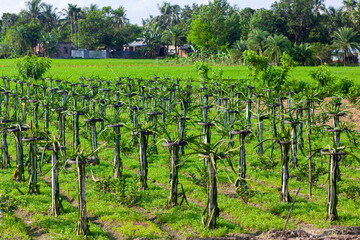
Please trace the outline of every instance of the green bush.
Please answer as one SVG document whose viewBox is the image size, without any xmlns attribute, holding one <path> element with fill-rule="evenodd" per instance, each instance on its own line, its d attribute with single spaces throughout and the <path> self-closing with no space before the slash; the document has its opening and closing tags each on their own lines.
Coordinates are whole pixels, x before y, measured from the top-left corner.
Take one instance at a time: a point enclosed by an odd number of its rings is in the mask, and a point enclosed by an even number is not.
<svg viewBox="0 0 360 240">
<path fill-rule="evenodd" d="M 316 81 L 317 81 L 319 87 L 326 87 L 330 85 L 334 82 L 334 78 L 329 69 L 327 64 L 325 62 L 324 64 L 318 67 L 316 71 L 312 71 L 310 74 L 311 77 Z"/>
<path fill-rule="evenodd" d="M 22 58 L 17 59 L 16 62 L 16 66 L 18 71 L 20 75 L 23 79 L 30 79 L 37 80 L 41 78 L 51 67 L 51 59 L 47 58 L 39 57 L 38 57 L 34 55 L 30 56 L 26 56 Z"/>
<path fill-rule="evenodd" d="M 197 72 L 199 76 L 203 81 L 207 81 L 209 78 L 208 74 L 210 70 L 210 68 L 208 64 L 202 61 L 198 61 L 194 63 L 194 68 L 196 73 Z"/>
<path fill-rule="evenodd" d="M 358 98 L 360 95 L 360 85 L 354 85 L 350 87 L 348 92 L 346 96 L 349 100 L 353 104 L 357 102 Z"/>
<path fill-rule="evenodd" d="M 341 192 L 344 193 L 344 194 L 346 198 L 351 200 L 355 202 L 356 202 L 357 198 L 358 200 L 360 196 L 360 187 L 351 185 L 352 186 L 347 186 L 343 188 Z"/>
<path fill-rule="evenodd" d="M 139 179 L 135 177 L 123 177 L 119 179 L 115 179 L 111 177 L 108 177 L 104 179 L 96 182 L 97 190 L 99 194 L 99 198 L 103 194 L 111 194 L 111 197 L 115 198 L 116 201 L 126 206 L 130 207 L 139 204 L 142 197 L 142 193 L 139 187 Z"/>
<path fill-rule="evenodd" d="M 5 213 L 14 211 L 18 204 L 19 204 L 15 199 L 10 196 L 6 194 L 2 194 L 1 196 L 0 194 L 0 213 Z"/>
<path fill-rule="evenodd" d="M 354 86 L 354 84 L 353 80 L 350 80 L 346 78 L 341 78 L 343 79 L 340 79 L 336 87 L 338 92 L 341 94 L 348 94 L 350 90 L 350 88 Z"/>
</svg>

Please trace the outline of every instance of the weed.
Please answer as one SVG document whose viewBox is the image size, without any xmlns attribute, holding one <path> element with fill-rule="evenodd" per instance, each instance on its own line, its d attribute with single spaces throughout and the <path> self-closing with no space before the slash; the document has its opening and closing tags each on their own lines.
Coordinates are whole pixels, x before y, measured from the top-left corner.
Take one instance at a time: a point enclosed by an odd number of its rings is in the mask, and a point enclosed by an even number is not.
<svg viewBox="0 0 360 240">
<path fill-rule="evenodd" d="M 16 200 L 11 196 L 7 194 L 1 194 L 0 197 L 0 215 L 4 213 L 6 213 L 11 212 L 15 210 L 19 203 L 17 200 Z"/>
<path fill-rule="evenodd" d="M 346 198 L 351 200 L 355 202 L 359 199 L 360 195 L 360 188 L 359 186 L 349 185 L 351 186 L 347 186 L 343 188 L 341 192 L 343 192 Z"/>
<path fill-rule="evenodd" d="M 241 182 L 239 186 L 236 189 L 236 193 L 237 197 L 241 199 L 243 203 L 247 205 L 250 199 L 254 197 L 256 195 L 257 191 L 251 189 L 247 183 L 245 182 Z"/>
<path fill-rule="evenodd" d="M 110 193 L 119 203 L 129 207 L 137 205 L 141 202 L 142 193 L 139 189 L 139 181 L 137 177 L 123 177 L 119 179 L 115 179 L 110 177 L 108 177 L 101 180 L 96 183 L 96 189 L 99 194 L 99 199 L 102 194 Z"/>
<path fill-rule="evenodd" d="M 202 167 L 197 166 L 196 169 L 197 174 L 193 173 L 189 173 L 190 176 L 188 177 L 193 184 L 200 186 L 204 188 L 207 188 L 208 182 L 208 178 L 207 167 L 205 166 L 200 166 Z"/>
</svg>

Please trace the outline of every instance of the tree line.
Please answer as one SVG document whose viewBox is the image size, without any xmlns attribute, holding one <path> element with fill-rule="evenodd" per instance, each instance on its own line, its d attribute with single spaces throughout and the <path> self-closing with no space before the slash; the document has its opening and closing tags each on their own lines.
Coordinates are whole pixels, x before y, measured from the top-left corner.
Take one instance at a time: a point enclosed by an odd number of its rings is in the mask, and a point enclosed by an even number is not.
<svg viewBox="0 0 360 240">
<path fill-rule="evenodd" d="M 141 26 L 130 23 L 124 7 L 120 6 L 116 9 L 109 7 L 99 8 L 96 4 L 81 8 L 74 4 L 68 4 L 67 8 L 59 10 L 41 0 L 28 0 L 26 4 L 26 9 L 22 10 L 18 14 L 4 13 L 1 20 L 1 31 L 0 54 L 3 58 L 29 54 L 38 54 L 35 48 L 40 42 L 44 47 L 43 55 L 49 55 L 57 52 L 57 43 L 62 42 L 72 42 L 75 48 L 84 48 L 91 49 L 104 48 L 121 49 L 124 44 L 142 36 L 147 45 L 143 54 L 148 57 L 155 57 L 160 46 L 175 45 L 175 56 L 179 50 L 178 46 L 187 43 L 193 46 L 193 57 L 214 57 L 221 60 L 228 58 L 235 62 L 239 60 L 245 50 L 255 51 L 258 55 L 268 56 L 276 65 L 281 54 L 287 52 L 302 65 L 311 65 L 329 62 L 332 52 L 336 51 L 341 54 L 345 64 L 347 60 L 352 60 L 349 56 L 357 49 L 360 41 L 359 37 L 360 25 L 360 2 L 356 0 L 344 0 L 341 8 L 328 7 L 324 4 L 324 0 L 279 0 L 274 2 L 269 9 L 254 9 L 231 5 L 225 0 L 213 0 L 201 5 L 195 4 L 182 6 L 165 2 L 157 6 L 159 12 L 157 16 L 144 16 Z"/>
</svg>

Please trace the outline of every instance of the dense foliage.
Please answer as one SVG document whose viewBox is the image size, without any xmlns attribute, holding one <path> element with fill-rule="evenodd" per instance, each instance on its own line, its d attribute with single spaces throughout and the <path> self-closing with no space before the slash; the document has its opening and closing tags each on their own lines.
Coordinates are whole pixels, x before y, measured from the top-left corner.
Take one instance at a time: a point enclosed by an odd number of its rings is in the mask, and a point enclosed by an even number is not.
<svg viewBox="0 0 360 240">
<path fill-rule="evenodd" d="M 51 65 L 51 60 L 48 58 L 38 57 L 35 55 L 31 55 L 33 56 L 26 56 L 17 60 L 16 65 L 17 68 L 20 76 L 24 79 L 30 79 L 37 80 L 39 79 L 50 69 Z"/>
<path fill-rule="evenodd" d="M 352 57 L 359 45 L 360 15 L 360 2 L 356 0 L 344 1 L 341 8 L 326 7 L 323 0 L 279 0 L 274 2 L 269 9 L 255 9 L 232 6 L 225 0 L 213 0 L 206 4 L 195 4 L 182 6 L 168 2 L 158 5 L 159 15 L 155 16 L 144 17 L 142 26 L 131 24 L 127 17 L 125 8 L 120 6 L 116 9 L 109 7 L 100 8 L 94 4 L 83 8 L 68 3 L 68 7 L 59 11 L 50 4 L 37 0 L 27 0 L 25 9 L 18 14 L 4 13 L 1 19 L 1 30 L 0 55 L 5 58 L 28 54 L 48 56 L 57 54 L 57 47 L 60 42 L 72 42 L 74 49 L 80 48 L 95 49 L 101 48 L 112 49 L 122 49 L 123 45 L 141 36 L 147 45 L 143 52 L 145 57 L 154 57 L 158 55 L 160 47 L 166 47 L 171 44 L 175 46 L 175 55 L 179 55 L 179 46 L 188 43 L 194 46 L 192 56 L 213 59 L 220 62 L 235 63 L 241 62 L 241 55 L 246 50 L 251 50 L 260 55 L 267 56 L 272 63 L 279 65 L 279 58 L 283 52 L 287 52 L 298 62 L 302 65 L 309 65 L 329 63 L 331 54 L 336 54 L 341 57 L 344 65 L 348 62 L 356 63 Z"/>
</svg>

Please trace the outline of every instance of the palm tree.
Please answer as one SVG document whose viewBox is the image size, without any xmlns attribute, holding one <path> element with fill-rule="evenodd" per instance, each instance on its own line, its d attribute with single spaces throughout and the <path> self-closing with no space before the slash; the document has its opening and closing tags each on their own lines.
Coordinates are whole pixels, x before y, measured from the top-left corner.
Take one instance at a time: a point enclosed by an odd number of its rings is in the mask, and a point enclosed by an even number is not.
<svg viewBox="0 0 360 240">
<path fill-rule="evenodd" d="M 266 49 L 264 53 L 264 54 L 268 56 L 272 59 L 274 60 L 275 65 L 278 65 L 279 63 L 279 57 L 282 53 L 290 48 L 291 44 L 291 43 L 287 37 L 282 34 L 279 35 L 275 34 L 274 36 L 270 36 L 266 39 L 265 44 Z"/>
<path fill-rule="evenodd" d="M 25 4 L 27 8 L 27 13 L 29 14 L 30 18 L 34 19 L 38 19 L 41 12 L 42 6 L 43 8 L 44 3 L 40 2 L 43 0 L 31 0 L 26 2 L 25 3 Z"/>
<path fill-rule="evenodd" d="M 302 66 L 304 66 L 306 62 L 307 59 L 311 59 L 313 55 L 313 51 L 312 46 L 308 43 L 302 43 L 299 45 L 298 46 L 295 42 L 294 45 L 294 49 L 296 50 L 297 54 L 297 59 L 301 62 Z"/>
<path fill-rule="evenodd" d="M 181 7 L 179 5 L 175 4 L 170 7 L 170 26 L 174 26 L 174 25 L 179 23 L 180 21 L 180 15 Z"/>
<path fill-rule="evenodd" d="M 51 32 L 52 28 L 56 26 L 58 22 L 58 14 L 56 13 L 57 9 L 58 8 L 53 8 L 53 5 L 44 3 L 42 6 L 42 10 L 43 10 L 39 16 L 39 19 L 46 32 L 49 33 Z"/>
<path fill-rule="evenodd" d="M 359 42 L 360 44 L 359 34 L 351 28 L 345 27 L 340 27 L 333 35 L 333 44 L 336 50 L 341 51 L 342 51 L 343 54 L 343 58 L 344 66 L 346 66 L 346 57 L 347 53 L 351 54 L 355 49 L 359 50 Z"/>
<path fill-rule="evenodd" d="M 239 56 L 241 56 L 244 51 L 247 50 L 247 41 L 242 39 L 238 40 L 234 43 L 234 44 L 232 48 L 234 49 Z"/>
<path fill-rule="evenodd" d="M 357 3 L 357 1 L 355 0 L 343 0 L 343 10 L 344 8 L 346 12 L 350 14 L 351 14 L 356 7 Z"/>
<path fill-rule="evenodd" d="M 122 28 L 130 21 L 128 20 L 130 19 L 126 18 L 126 11 L 124 7 L 122 6 L 120 6 L 120 7 L 114 10 L 112 10 L 112 13 L 114 17 L 115 25 L 116 27 L 121 29 Z"/>
<path fill-rule="evenodd" d="M 175 53 L 177 57 L 179 53 L 179 51 L 178 47 L 185 38 L 184 30 L 178 25 L 174 25 L 176 26 L 170 26 L 164 31 L 162 35 L 162 39 L 165 39 L 170 41 L 175 47 Z"/>
<path fill-rule="evenodd" d="M 168 2 L 163 2 L 163 4 L 161 5 L 158 4 L 158 10 L 160 11 L 160 15 L 157 18 L 157 19 L 160 24 L 160 25 L 163 29 L 167 27 L 165 26 L 168 26 L 170 16 L 171 12 L 171 4 Z"/>
<path fill-rule="evenodd" d="M 270 34 L 266 31 L 264 31 L 257 29 L 255 29 L 251 31 L 248 36 L 247 45 L 248 49 L 256 51 L 258 55 L 262 55 L 262 54 L 264 50 L 264 46 L 266 39 L 269 35 Z"/>
<path fill-rule="evenodd" d="M 324 0 L 315 0 L 314 3 L 314 15 L 317 17 L 320 11 L 321 9 L 321 11 L 325 11 L 326 8 L 325 7 Z"/>
<path fill-rule="evenodd" d="M 76 44 L 76 39 L 77 41 L 79 46 L 79 29 L 77 26 L 77 21 L 79 18 L 81 12 L 81 8 L 79 6 L 78 8 L 76 4 L 68 4 L 68 8 L 67 9 L 63 9 L 64 14 L 66 17 L 67 23 L 70 24 L 71 28 L 71 37 L 73 44 Z M 96 5 L 94 6 L 90 5 L 91 9 L 96 7 Z"/>
</svg>

